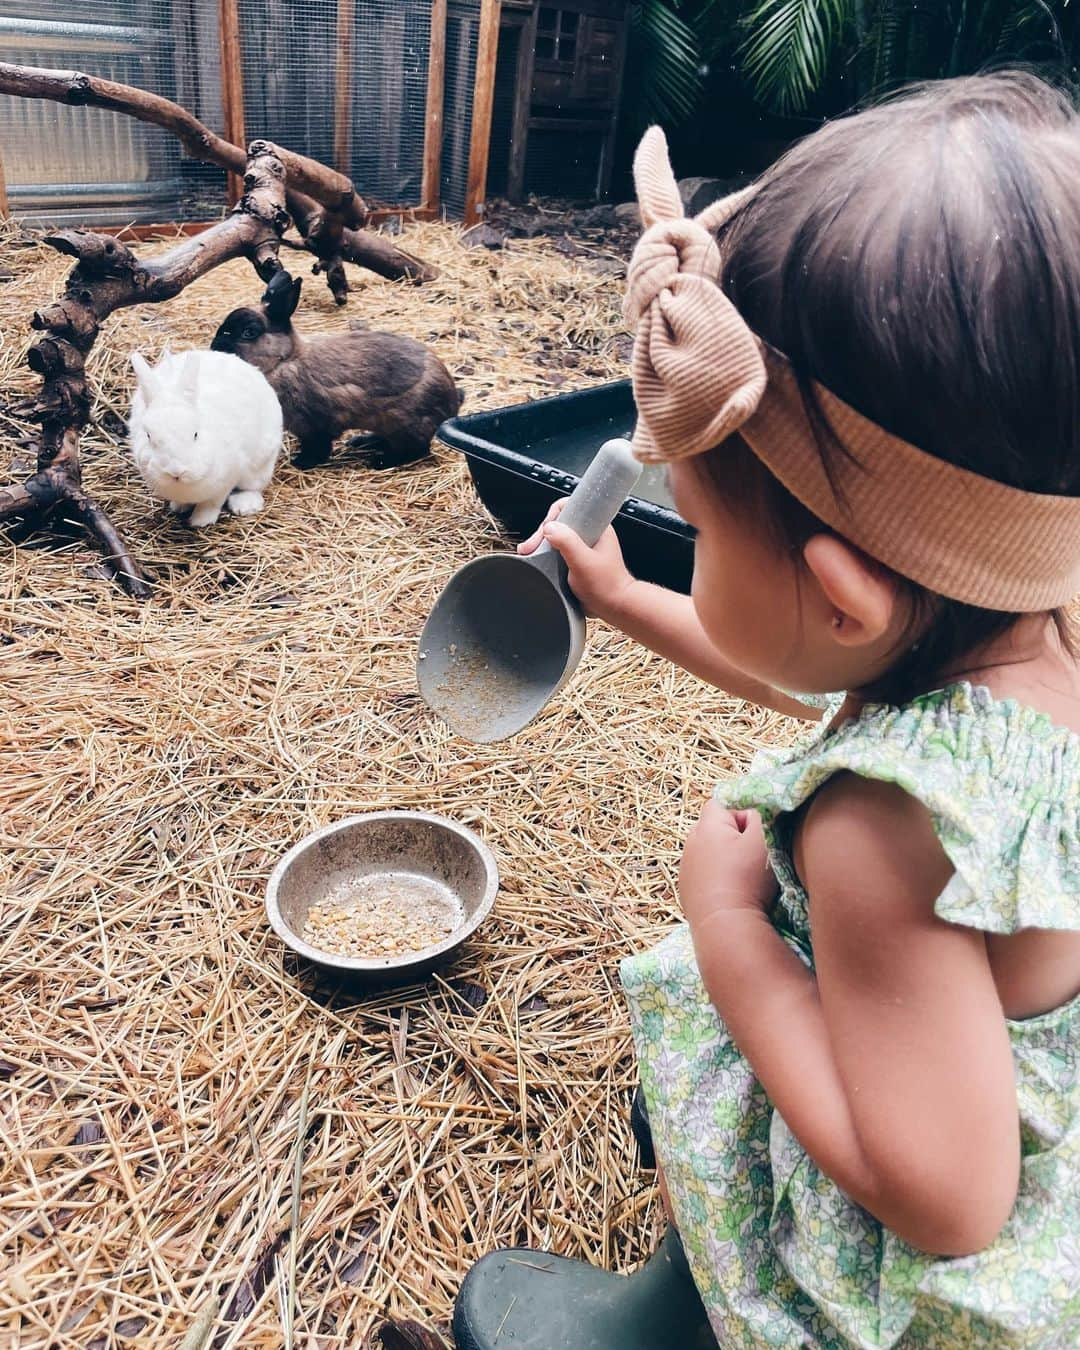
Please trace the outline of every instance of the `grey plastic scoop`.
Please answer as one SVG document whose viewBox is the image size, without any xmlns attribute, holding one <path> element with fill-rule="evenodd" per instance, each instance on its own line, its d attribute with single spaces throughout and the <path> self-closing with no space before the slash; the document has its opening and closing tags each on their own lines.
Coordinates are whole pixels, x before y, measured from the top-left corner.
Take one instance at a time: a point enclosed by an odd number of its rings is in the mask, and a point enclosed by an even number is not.
<svg viewBox="0 0 1080 1350">
<path fill-rule="evenodd" d="M 573 673 L 585 647 L 586 617 L 567 583 L 567 568 L 560 555 L 545 540 L 533 554 L 496 553 L 473 560 L 455 574 L 436 603 L 422 633 L 417 669 L 419 689 L 426 702 L 462 737 L 476 743 L 498 742 L 517 733 L 531 722 Z M 610 440 L 599 449 L 568 501 L 559 519 L 592 547 L 597 542 L 636 483 L 642 469 L 626 440 Z"/>
</svg>

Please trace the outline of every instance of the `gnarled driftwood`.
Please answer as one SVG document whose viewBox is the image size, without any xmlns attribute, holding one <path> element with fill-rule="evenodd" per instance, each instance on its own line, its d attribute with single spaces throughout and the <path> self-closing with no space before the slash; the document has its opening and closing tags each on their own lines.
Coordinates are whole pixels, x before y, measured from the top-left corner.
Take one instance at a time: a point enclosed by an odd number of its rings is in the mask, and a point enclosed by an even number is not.
<svg viewBox="0 0 1080 1350">
<path fill-rule="evenodd" d="M 78 521 L 103 550 L 108 564 L 125 590 L 140 599 L 150 596 L 149 582 L 105 514 L 82 487 L 78 437 L 90 419 L 91 399 L 84 364 L 104 318 L 119 308 L 171 299 L 200 276 L 238 255 L 249 257 L 264 282 L 282 268 L 278 256 L 280 237 L 290 220 L 285 207 L 286 166 L 270 142 L 255 140 L 249 148 L 241 200 L 228 217 L 196 237 L 187 239 L 157 257 L 142 261 L 114 237 L 68 229 L 45 238 L 51 246 L 77 259 L 61 298 L 33 314 L 32 327 L 43 335 L 27 354 L 28 365 L 44 379 L 33 410 L 43 427 L 35 473 L 22 483 L 0 489 L 0 522 L 19 516 L 36 523 L 59 513 Z"/>
</svg>

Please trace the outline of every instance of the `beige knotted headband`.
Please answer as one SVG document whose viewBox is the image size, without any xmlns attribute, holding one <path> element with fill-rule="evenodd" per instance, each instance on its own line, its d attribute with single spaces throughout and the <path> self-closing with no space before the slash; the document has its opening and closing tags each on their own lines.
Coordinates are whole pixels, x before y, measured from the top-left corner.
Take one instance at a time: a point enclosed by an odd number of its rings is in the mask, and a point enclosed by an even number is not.
<svg viewBox="0 0 1080 1350">
<path fill-rule="evenodd" d="M 737 431 L 759 459 L 815 515 L 879 562 L 934 592 L 972 605 L 1010 612 L 1035 612 L 1063 605 L 1080 593 L 1080 498 L 1025 492 L 947 463 L 884 431 L 820 385 L 813 386 L 832 432 L 849 453 L 833 457 L 828 476 L 795 374 L 786 358 L 754 335 L 720 287 L 721 257 L 712 234 L 754 195 L 751 187 L 715 203 L 695 219 L 685 218 L 661 129 L 648 130 L 635 156 L 634 172 L 644 229 L 630 263 L 625 312 L 636 331 L 632 371 L 638 418 L 633 447 L 643 462 L 663 462 L 703 453 Z"/>
</svg>

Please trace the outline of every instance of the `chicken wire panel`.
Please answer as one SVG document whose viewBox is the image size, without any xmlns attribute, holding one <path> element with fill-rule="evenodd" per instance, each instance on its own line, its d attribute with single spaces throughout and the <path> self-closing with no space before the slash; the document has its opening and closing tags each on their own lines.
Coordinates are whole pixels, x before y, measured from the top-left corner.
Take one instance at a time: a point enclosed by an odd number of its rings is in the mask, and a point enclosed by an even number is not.
<svg viewBox="0 0 1080 1350">
<path fill-rule="evenodd" d="M 366 3 L 362 0 L 357 7 L 352 111 L 352 175 L 362 194 L 393 204 L 418 204 L 421 197 L 431 33 L 431 0 L 418 0 L 414 3 Z"/>
<path fill-rule="evenodd" d="M 239 0 L 246 133 L 249 139 L 261 135 L 349 174 L 361 195 L 379 203 L 417 204 L 421 191 L 431 25 L 432 0 Z M 337 86 L 342 42 L 346 43 L 348 102 L 342 106 L 347 123 L 348 163 L 337 164 L 336 149 L 341 139 Z"/>
<path fill-rule="evenodd" d="M 487 184 L 488 197 L 505 196 L 508 189 L 510 155 L 512 150 L 514 118 L 517 88 L 517 69 L 523 31 L 521 27 L 507 28 L 500 33 L 493 93 L 493 109 Z"/>
<path fill-rule="evenodd" d="M 472 109 L 479 35 L 480 0 L 450 0 L 448 5 L 443 139 L 440 188 L 442 202 L 449 215 L 461 215 L 464 209 L 468 172 L 472 119 Z"/>
<path fill-rule="evenodd" d="M 49 101 L 0 96 L 0 137 L 12 214 L 34 225 L 114 225 L 184 218 L 190 214 L 195 197 L 223 197 L 224 175 L 193 172 L 176 139 L 164 131 L 118 113 L 66 106 Z M 218 65 L 217 4 L 212 0 L 174 4 L 167 0 L 92 0 L 65 8 L 53 0 L 0 0 L 0 60 L 67 71 L 77 70 L 149 90 L 185 104 L 215 125 L 220 123 L 220 98 L 213 88 L 201 91 L 199 73 L 212 53 L 214 70 Z"/>
</svg>

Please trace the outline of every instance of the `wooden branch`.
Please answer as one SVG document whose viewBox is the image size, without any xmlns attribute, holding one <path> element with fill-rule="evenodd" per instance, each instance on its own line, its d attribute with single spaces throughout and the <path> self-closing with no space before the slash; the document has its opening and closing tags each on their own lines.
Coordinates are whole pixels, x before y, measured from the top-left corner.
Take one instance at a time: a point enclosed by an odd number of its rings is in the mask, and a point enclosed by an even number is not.
<svg viewBox="0 0 1080 1350">
<path fill-rule="evenodd" d="M 134 225 L 114 226 L 99 226 L 94 229 L 96 233 L 115 236 L 124 242 L 146 242 L 150 240 L 173 240 L 179 236 L 202 234 L 219 222 L 207 220 L 196 222 L 164 222 Z M 373 225 L 392 220 L 416 222 L 438 219 L 438 210 L 405 205 L 399 207 L 381 206 L 370 211 L 370 220 Z M 301 239 L 293 239 L 286 237 L 281 242 L 283 246 L 299 252 L 309 251 L 306 243 Z"/>
<path fill-rule="evenodd" d="M 342 234 L 342 255 L 346 260 L 391 280 L 400 279 L 402 272 L 402 259 L 412 270 L 412 278 L 416 283 L 437 278 L 438 273 L 421 259 L 392 244 L 383 236 L 366 231 L 344 230 Z"/>
<path fill-rule="evenodd" d="M 149 583 L 101 508 L 83 491 L 78 436 L 89 420 L 92 402 L 84 364 L 104 319 L 118 308 L 170 299 L 207 272 L 234 257 L 247 256 L 264 282 L 281 269 L 278 253 L 280 237 L 290 221 L 285 208 L 285 167 L 268 141 L 254 141 L 250 148 L 243 196 L 232 214 L 195 238 L 187 238 L 159 256 L 142 261 L 115 237 L 77 230 L 63 230 L 45 239 L 54 248 L 77 259 L 62 296 L 33 314 L 30 326 L 42 336 L 26 355 L 30 367 L 44 379 L 33 410 L 43 426 L 36 472 L 22 484 L 0 489 L 0 521 L 16 516 L 41 521 L 59 512 L 70 513 L 102 549 L 118 580 L 130 594 L 142 599 L 150 595 Z"/>
<path fill-rule="evenodd" d="M 392 280 L 401 279 L 404 264 L 412 269 L 412 279 L 417 282 L 433 279 L 438 274 L 420 259 L 391 244 L 388 239 L 365 230 L 351 230 L 343 227 L 340 218 L 309 198 L 288 194 L 289 208 L 307 249 L 319 259 L 314 270 L 323 272 L 336 304 L 345 305 L 349 288 L 343 263 L 349 261 Z"/>
<path fill-rule="evenodd" d="M 418 284 L 436 278 L 437 269 L 363 230 L 370 216 L 366 203 L 356 194 L 350 179 L 315 161 L 265 141 L 285 168 L 288 182 L 287 205 L 312 252 L 318 257 L 334 291 L 334 276 L 327 265 L 344 258 L 394 279 L 407 279 Z M 161 127 L 175 135 L 194 157 L 237 173 L 245 172 L 245 151 L 212 132 L 184 108 L 158 95 L 79 72 L 50 70 L 0 63 L 0 93 L 112 110 Z M 315 231 L 316 240 L 308 242 L 302 219 Z M 333 291 L 339 303 L 344 303 L 344 292 Z"/>
<path fill-rule="evenodd" d="M 479 37 L 473 99 L 469 162 L 464 211 L 464 224 L 469 225 L 477 223 L 483 211 L 487 177 L 501 11 L 501 0 L 482 0 L 479 22 Z"/>
</svg>

